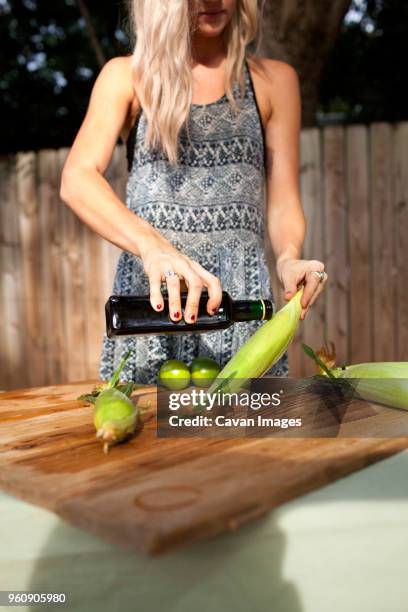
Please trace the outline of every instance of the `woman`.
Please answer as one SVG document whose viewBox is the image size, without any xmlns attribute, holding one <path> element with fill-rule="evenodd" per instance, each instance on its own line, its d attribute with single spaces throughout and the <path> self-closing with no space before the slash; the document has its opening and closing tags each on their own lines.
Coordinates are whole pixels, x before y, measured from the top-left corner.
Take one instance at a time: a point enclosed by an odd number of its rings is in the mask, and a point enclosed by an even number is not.
<svg viewBox="0 0 408 612">
<path fill-rule="evenodd" d="M 119 294 L 149 294 L 152 307 L 158 312 L 164 308 L 162 288 L 168 288 L 170 319 L 194 323 L 202 289 L 208 290 L 207 310 L 211 315 L 220 304 L 222 290 L 228 291 L 234 299 L 273 298 L 264 249 L 265 228 L 276 256 L 278 276 L 289 300 L 303 283 L 302 319 L 321 291 L 325 280 L 323 262 L 301 260 L 305 228 L 298 187 L 298 144 L 300 124 L 299 86 L 295 71 L 283 62 L 247 55 L 247 45 L 255 39 L 259 20 L 257 0 L 133 0 L 133 18 L 137 42 L 133 57 L 114 58 L 104 67 L 95 84 L 86 116 L 74 143 L 62 175 L 61 197 L 93 230 L 122 249 L 112 292 Z M 109 378 L 120 359 L 129 348 L 135 348 L 124 372 L 125 376 L 144 383 L 154 383 L 161 363 L 170 357 L 189 362 L 196 356 L 212 356 L 223 366 L 261 323 L 257 321 L 237 324 L 226 330 L 202 334 L 143 336 L 112 339 L 104 337 L 100 368 L 101 379 Z M 129 170 L 126 207 L 116 196 L 103 176 L 120 135 L 128 144 Z M 288 375 L 286 354 L 268 374 Z M 182 313 L 179 291 L 188 290 L 186 306 Z"/>
</svg>

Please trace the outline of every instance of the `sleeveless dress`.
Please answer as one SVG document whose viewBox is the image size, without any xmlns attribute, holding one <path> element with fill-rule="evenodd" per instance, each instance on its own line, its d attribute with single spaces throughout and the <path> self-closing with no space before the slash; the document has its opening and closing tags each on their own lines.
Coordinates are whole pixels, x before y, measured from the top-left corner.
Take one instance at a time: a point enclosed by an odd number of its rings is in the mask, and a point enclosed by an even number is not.
<svg viewBox="0 0 408 612">
<path fill-rule="evenodd" d="M 263 128 L 249 68 L 245 61 L 245 94 L 237 114 L 232 108 L 226 95 L 212 103 L 204 105 L 192 104 L 189 120 L 189 130 L 182 129 L 179 144 L 179 167 L 172 166 L 159 150 L 149 151 L 144 144 L 146 121 L 142 110 L 139 114 L 128 141 L 129 176 L 127 186 L 127 207 L 155 227 L 178 249 L 220 279 L 222 287 L 235 299 L 273 298 L 269 273 L 264 250 L 265 227 L 265 148 Z M 224 331 L 110 338 L 104 334 L 99 373 L 102 380 L 110 379 L 120 360 L 130 348 L 133 352 L 123 371 L 123 378 L 154 385 L 160 365 L 169 358 L 180 359 L 188 364 L 197 356 L 212 357 L 223 367 L 262 323 L 258 321 L 236 323 Z M 124 250 L 119 258 L 112 293 L 122 295 L 149 295 L 149 282 L 139 258 Z M 288 373 L 287 353 L 266 374 L 285 377 Z M 234 97 L 238 100 L 239 85 L 234 83 Z"/>
</svg>

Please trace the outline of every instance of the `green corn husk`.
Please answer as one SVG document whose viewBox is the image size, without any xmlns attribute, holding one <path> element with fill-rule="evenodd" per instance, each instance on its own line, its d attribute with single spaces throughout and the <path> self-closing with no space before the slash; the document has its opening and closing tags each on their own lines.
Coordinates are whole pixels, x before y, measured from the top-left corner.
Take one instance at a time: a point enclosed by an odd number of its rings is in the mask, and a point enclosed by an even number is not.
<svg viewBox="0 0 408 612">
<path fill-rule="evenodd" d="M 303 290 L 299 290 L 291 300 L 268 321 L 257 330 L 224 367 L 208 390 L 208 396 L 222 390 L 229 392 L 235 392 L 242 388 L 249 379 L 260 377 L 274 365 L 284 353 L 294 336 L 298 326 L 302 309 L 300 302 Z"/>
<path fill-rule="evenodd" d="M 94 404 L 95 411 L 94 416 L 94 423 L 96 431 L 96 437 L 104 443 L 103 449 L 106 454 L 110 447 L 124 440 L 134 432 L 138 423 L 140 408 L 133 403 L 131 399 L 131 395 L 134 389 L 144 385 L 138 385 L 132 381 L 120 383 L 120 375 L 131 354 L 129 350 L 126 355 L 122 358 L 110 381 L 97 386 L 88 394 L 83 395 L 78 398 Z"/>
<path fill-rule="evenodd" d="M 371 402 L 383 404 L 390 407 L 408 410 L 408 362 L 380 362 L 378 363 L 365 363 L 347 366 L 343 368 L 335 368 L 330 371 L 337 378 L 347 379 L 354 387 L 357 393 L 361 398 Z"/>
<path fill-rule="evenodd" d="M 109 381 L 96 386 L 88 393 L 80 395 L 77 399 L 80 400 L 95 404 L 97 399 L 101 393 L 111 388 L 115 388 L 123 393 L 128 397 L 130 397 L 133 391 L 137 389 L 146 387 L 146 385 L 140 384 L 130 381 L 121 383 L 119 379 L 123 369 L 131 354 L 131 350 L 130 349 L 122 359 L 114 372 L 112 377 Z"/>
<path fill-rule="evenodd" d="M 135 430 L 138 422 L 138 410 L 129 397 L 115 388 L 109 388 L 100 393 L 95 403 L 95 408 L 94 423 L 96 431 L 96 437 L 104 443 L 104 452 L 108 452 L 109 447 L 122 441 L 132 434 Z"/>
</svg>

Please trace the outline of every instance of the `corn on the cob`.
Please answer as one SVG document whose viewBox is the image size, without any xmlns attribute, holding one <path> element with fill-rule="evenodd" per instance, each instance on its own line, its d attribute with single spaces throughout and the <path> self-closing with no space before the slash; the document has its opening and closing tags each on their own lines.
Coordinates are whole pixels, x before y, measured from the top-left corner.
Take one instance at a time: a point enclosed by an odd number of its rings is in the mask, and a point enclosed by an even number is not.
<svg viewBox="0 0 408 612">
<path fill-rule="evenodd" d="M 257 330 L 224 367 L 208 390 L 209 395 L 223 389 L 229 392 L 234 392 L 242 388 L 248 379 L 260 377 L 275 364 L 284 353 L 294 336 L 299 323 L 302 309 L 300 302 L 303 290 L 299 290 L 291 300 L 268 321 Z"/>
<path fill-rule="evenodd" d="M 104 443 L 104 452 L 108 451 L 109 447 L 124 440 L 135 431 L 138 421 L 139 411 L 130 398 L 116 388 L 108 388 L 100 393 L 95 403 L 95 408 L 94 423 L 96 431 L 96 437 Z"/>
<path fill-rule="evenodd" d="M 408 409 L 408 362 L 380 362 L 378 363 L 365 363 L 347 366 L 344 368 L 335 368 L 331 370 L 332 374 L 337 378 L 347 379 L 354 387 L 358 395 L 365 400 L 386 405 L 387 406 L 402 409 Z"/>
<path fill-rule="evenodd" d="M 124 440 L 134 432 L 137 426 L 140 410 L 139 406 L 134 404 L 130 397 L 135 388 L 143 386 L 132 382 L 120 383 L 120 376 L 125 365 L 131 354 L 130 350 L 121 360 L 110 381 L 97 386 L 88 394 L 81 395 L 78 399 L 84 400 L 95 405 L 94 422 L 96 433 L 96 437 L 104 443 L 103 449 L 106 454 L 111 446 Z"/>
<path fill-rule="evenodd" d="M 408 409 L 408 362 L 380 362 L 364 363 L 340 367 L 334 367 L 336 358 L 335 347 L 331 346 L 330 354 L 324 346 L 315 353 L 311 347 L 303 344 L 303 348 L 307 355 L 315 361 L 319 374 L 334 378 L 347 380 L 354 388 L 358 396 L 368 401 L 384 404 L 389 407 Z"/>
</svg>

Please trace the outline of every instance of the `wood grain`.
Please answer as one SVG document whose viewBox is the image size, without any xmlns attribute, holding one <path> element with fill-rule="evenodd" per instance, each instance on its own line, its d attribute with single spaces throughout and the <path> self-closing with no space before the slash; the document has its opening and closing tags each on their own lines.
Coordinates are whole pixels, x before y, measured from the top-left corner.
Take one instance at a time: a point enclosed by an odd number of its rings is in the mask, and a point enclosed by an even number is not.
<svg viewBox="0 0 408 612">
<path fill-rule="evenodd" d="M 23 273 L 22 250 L 18 215 L 17 198 L 16 162 L 14 156 L 2 157 L 0 165 L 0 187 L 1 191 L 0 228 L 1 255 L 0 264 L 2 289 L 1 294 L 2 326 L 2 340 L 0 348 L 1 354 L 2 388 L 10 388 L 29 385 L 24 337 L 25 321 L 23 287 Z"/>
<path fill-rule="evenodd" d="M 407 161 L 408 123 L 366 125 L 303 130 L 301 138 L 301 192 L 308 228 L 303 255 L 325 261 L 330 277 L 326 290 L 312 309 L 289 350 L 291 376 L 301 376 L 311 372 L 312 365 L 301 349 L 302 340 L 318 349 L 324 338 L 335 341 L 340 361 L 408 360 L 407 281 Z M 65 382 L 88 376 L 97 377 L 101 342 L 104 330 L 103 305 L 111 292 L 120 249 L 92 234 L 59 198 L 60 171 L 67 154 L 65 150 L 32 152 L 2 158 L 0 165 L 0 314 L 3 324 L 0 341 L 0 387 L 4 389 L 25 385 Z M 124 146 L 118 146 L 115 151 L 106 176 L 115 192 L 124 202 L 127 173 Z M 275 264 L 268 244 L 267 251 L 277 306 L 284 305 L 282 290 L 275 273 Z"/>
<path fill-rule="evenodd" d="M 41 273 L 40 280 L 41 304 L 40 302 L 41 316 L 44 322 L 44 341 L 45 345 L 44 376 L 47 384 L 63 382 L 64 378 L 64 343 L 62 319 L 63 296 L 62 292 L 61 241 L 61 231 L 62 203 L 58 200 L 59 186 L 59 176 L 58 157 L 55 150 L 45 150 L 38 153 L 38 197 L 40 204 L 39 208 Z"/>
<path fill-rule="evenodd" d="M 403 361 L 408 361 L 408 276 L 407 268 L 408 256 L 408 235 L 407 231 L 408 225 L 408 124 L 396 125 L 394 147 L 395 152 L 394 177 L 395 190 L 394 201 L 394 224 L 393 231 L 396 238 L 395 243 L 396 299 L 396 359 Z"/>
<path fill-rule="evenodd" d="M 85 321 L 87 316 L 87 287 L 84 276 L 84 240 L 85 226 L 67 205 L 62 208 L 62 269 L 63 291 L 63 323 L 66 360 L 66 375 L 68 380 L 79 380 L 88 376 L 86 365 L 86 325 Z M 61 172 L 67 153 L 64 149 L 58 152 L 59 166 Z"/>
<path fill-rule="evenodd" d="M 315 259 L 325 262 L 326 258 L 323 222 L 322 164 L 321 153 L 321 134 L 318 129 L 302 130 L 301 141 L 301 185 L 302 201 L 307 223 L 307 230 L 303 258 L 308 259 Z M 298 376 L 307 376 L 315 373 L 315 367 L 311 359 L 303 359 L 303 350 L 299 345 L 301 340 L 316 350 L 323 346 L 326 342 L 326 325 L 325 316 L 327 292 L 325 291 L 308 313 L 307 317 L 301 327 L 302 338 L 295 339 L 295 349 L 300 362 L 296 371 Z"/>
<path fill-rule="evenodd" d="M 10 255 L 10 229 L 12 233 L 15 225 L 9 217 L 9 208 L 8 204 L 13 201 L 12 188 L 12 181 L 13 177 L 12 170 L 13 164 L 11 158 L 3 155 L 0 159 L 0 200 L 3 204 L 0 209 L 0 274 L 2 281 L 0 284 L 0 317 L 2 322 L 8 322 L 11 312 L 10 306 L 12 297 L 8 288 L 8 276 L 13 274 L 12 267 L 10 270 L 10 264 L 14 260 Z M 9 331 L 4 324 L 0 326 L 0 389 L 6 388 L 10 378 L 12 369 L 10 349 L 10 343 L 7 337 Z"/>
<path fill-rule="evenodd" d="M 394 219 L 392 178 L 393 174 L 393 150 L 392 127 L 384 122 L 371 125 L 371 183 L 372 193 L 371 197 L 372 209 L 372 262 L 374 278 L 373 283 L 373 321 L 375 333 L 373 335 L 373 361 L 390 361 L 394 360 L 396 339 L 395 314 L 395 293 L 396 271 L 394 264 L 394 251 L 393 228 Z"/>
<path fill-rule="evenodd" d="M 44 384 L 46 378 L 44 365 L 45 359 L 45 345 L 44 340 L 46 332 L 41 310 L 41 275 L 39 219 L 39 203 L 37 191 L 37 156 L 32 152 L 17 154 L 17 196 L 22 262 L 23 285 L 24 337 L 25 352 L 27 357 L 27 376 L 28 384 Z"/>
<path fill-rule="evenodd" d="M 368 133 L 366 128 L 362 126 L 352 126 L 347 129 L 347 180 L 348 202 L 348 228 L 350 273 L 349 296 L 350 310 L 349 333 L 350 352 L 355 363 L 368 362 L 372 360 L 372 343 L 374 331 L 372 320 L 372 291 L 373 271 L 371 265 L 371 238 L 370 215 L 369 186 Z"/>
<path fill-rule="evenodd" d="M 344 129 L 339 126 L 327 128 L 324 133 L 324 203 L 326 247 L 326 260 L 328 276 L 326 304 L 327 334 L 328 340 L 334 342 L 340 362 L 350 362 L 349 343 L 349 307 L 348 303 L 349 287 L 349 271 L 347 229 L 347 207 L 345 165 L 344 155 L 345 143 Z"/>
<path fill-rule="evenodd" d="M 223 531 L 236 529 L 282 503 L 408 447 L 408 438 L 310 438 L 306 439 L 270 438 L 207 439 L 181 438 L 165 439 L 157 437 L 155 415 L 156 389 L 152 387 L 134 392 L 141 402 L 153 401 L 138 435 L 125 444 L 113 448 L 107 456 L 103 454 L 92 424 L 93 408 L 76 399 L 78 395 L 89 390 L 97 380 L 77 383 L 11 391 L 0 394 L 0 485 L 5 491 L 55 512 L 72 523 L 128 548 L 155 554 Z M 400 425 L 398 419 L 408 418 L 404 411 L 391 411 L 391 427 L 396 431 Z M 344 427 L 351 424 L 344 418 Z M 382 423 L 390 420 L 386 414 Z"/>
</svg>

